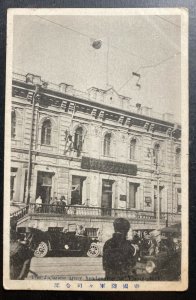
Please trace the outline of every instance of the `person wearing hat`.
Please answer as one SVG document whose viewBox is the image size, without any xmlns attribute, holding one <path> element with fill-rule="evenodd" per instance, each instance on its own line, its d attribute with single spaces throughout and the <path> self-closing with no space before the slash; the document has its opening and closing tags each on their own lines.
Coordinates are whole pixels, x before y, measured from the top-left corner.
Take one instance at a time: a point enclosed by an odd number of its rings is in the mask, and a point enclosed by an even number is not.
<svg viewBox="0 0 196 300">
<path fill-rule="evenodd" d="M 104 244 L 103 251 L 103 268 L 105 271 L 105 280 L 130 280 L 129 274 L 131 273 L 131 268 L 135 265 L 136 261 L 135 256 L 136 258 L 136 249 L 132 244 L 130 240 L 127 240 L 127 234 L 130 228 L 130 224 L 129 221 L 123 218 L 116 218 L 113 224 L 114 228 L 114 233 L 111 239 L 110 239 Z"/>
</svg>

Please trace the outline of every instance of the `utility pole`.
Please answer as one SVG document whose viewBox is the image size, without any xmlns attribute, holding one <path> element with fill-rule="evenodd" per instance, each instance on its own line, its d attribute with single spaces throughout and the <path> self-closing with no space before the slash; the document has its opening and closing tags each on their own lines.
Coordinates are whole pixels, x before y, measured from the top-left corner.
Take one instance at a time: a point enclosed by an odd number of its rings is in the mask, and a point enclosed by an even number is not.
<svg viewBox="0 0 196 300">
<path fill-rule="evenodd" d="M 160 179 L 158 167 L 158 162 L 156 162 L 156 167 L 157 183 L 157 228 L 159 231 L 160 227 Z"/>
<path fill-rule="evenodd" d="M 32 102 L 32 107 L 31 120 L 30 137 L 29 145 L 28 162 L 27 178 L 26 193 L 25 201 L 28 205 L 30 198 L 30 192 L 31 180 L 32 162 L 32 153 L 33 135 L 34 117 L 35 106 L 37 94 L 38 94 L 40 86 L 36 84 L 35 87 L 35 91 L 33 95 Z"/>
</svg>

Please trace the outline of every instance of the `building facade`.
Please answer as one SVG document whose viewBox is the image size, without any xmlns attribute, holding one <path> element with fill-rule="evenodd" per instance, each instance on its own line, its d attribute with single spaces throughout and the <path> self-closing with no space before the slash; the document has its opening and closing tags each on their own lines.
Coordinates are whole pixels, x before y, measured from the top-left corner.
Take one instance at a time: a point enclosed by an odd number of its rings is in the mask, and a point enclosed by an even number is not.
<svg viewBox="0 0 196 300">
<path fill-rule="evenodd" d="M 38 76 L 31 74 L 25 76 L 18 74 L 13 74 L 12 89 L 11 136 L 11 164 L 10 195 L 12 207 L 23 206 L 29 203 L 33 203 L 40 194 L 44 204 L 51 204 L 54 199 L 64 196 L 68 205 L 77 207 L 85 216 L 91 208 L 91 213 L 101 218 L 120 215 L 132 218 L 136 215 L 144 220 L 142 224 L 146 226 L 145 216 L 156 221 L 158 217 L 167 221 L 170 214 L 175 222 L 180 221 L 181 205 L 180 161 L 181 151 L 181 127 L 173 122 L 173 115 L 168 113 L 155 114 L 151 108 L 143 106 L 132 99 L 118 94 L 113 88 L 102 90 L 92 87 L 86 93 L 76 90 L 73 86 L 62 83 L 58 85 L 45 82 Z"/>
</svg>

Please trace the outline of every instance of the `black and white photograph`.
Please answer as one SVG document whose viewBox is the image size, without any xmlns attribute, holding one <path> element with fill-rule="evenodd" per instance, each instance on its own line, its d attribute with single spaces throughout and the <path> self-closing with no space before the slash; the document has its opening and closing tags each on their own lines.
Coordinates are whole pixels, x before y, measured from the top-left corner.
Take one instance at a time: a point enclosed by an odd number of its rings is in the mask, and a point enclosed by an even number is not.
<svg viewBox="0 0 196 300">
<path fill-rule="evenodd" d="M 147 9 L 8 9 L 5 124 L 4 237 L 4 288 L 9 289 L 115 291 L 182 291 L 187 289 L 188 283 L 188 13 L 184 8 Z"/>
</svg>

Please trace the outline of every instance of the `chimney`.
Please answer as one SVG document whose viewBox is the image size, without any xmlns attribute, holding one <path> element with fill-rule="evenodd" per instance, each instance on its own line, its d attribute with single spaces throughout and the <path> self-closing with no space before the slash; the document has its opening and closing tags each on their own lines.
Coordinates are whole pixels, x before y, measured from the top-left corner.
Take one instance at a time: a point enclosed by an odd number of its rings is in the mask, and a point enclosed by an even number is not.
<svg viewBox="0 0 196 300">
<path fill-rule="evenodd" d="M 59 87 L 60 92 L 64 93 L 68 93 L 72 94 L 73 92 L 73 85 L 69 85 L 65 83 L 61 83 L 60 82 Z"/>
<path fill-rule="evenodd" d="M 42 76 L 39 76 L 28 73 L 26 76 L 26 83 L 29 83 L 41 85 L 42 84 L 41 77 Z"/>
</svg>

